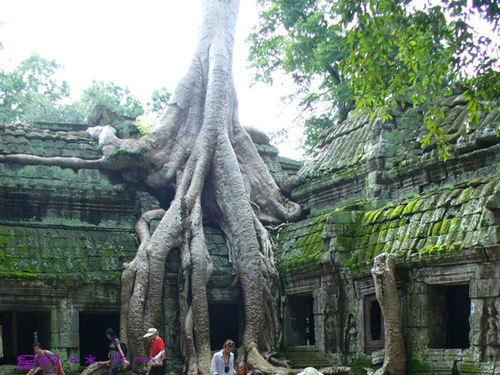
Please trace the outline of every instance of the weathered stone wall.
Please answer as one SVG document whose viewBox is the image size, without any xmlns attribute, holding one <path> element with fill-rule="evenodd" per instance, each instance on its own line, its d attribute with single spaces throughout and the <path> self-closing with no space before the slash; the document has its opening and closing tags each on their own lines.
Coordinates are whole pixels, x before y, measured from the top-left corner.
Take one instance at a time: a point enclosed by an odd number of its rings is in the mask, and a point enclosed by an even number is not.
<svg viewBox="0 0 500 375">
<path fill-rule="evenodd" d="M 133 235 L 133 228 L 137 214 L 136 193 L 115 176 L 91 169 L 76 170 L 51 166 L 37 166 L 12 163 L 0 163 L 0 277 L 2 285 L 0 289 L 0 310 L 12 314 L 47 313 L 38 329 L 45 332 L 44 343 L 59 354 L 62 359 L 75 358 L 79 360 L 80 331 L 79 326 L 79 312 L 115 313 L 119 311 L 120 276 L 123 262 L 132 259 L 136 250 L 137 242 Z M 0 127 L 0 153 L 23 153 L 48 157 L 83 157 L 94 160 L 101 156 L 100 150 L 91 140 L 82 125 L 43 124 L 31 127 L 16 125 Z M 14 355 L 30 354 L 17 352 Z"/>
<path fill-rule="evenodd" d="M 304 220 L 288 225 L 275 234 L 281 248 L 278 261 L 287 301 L 307 294 L 313 298 L 315 347 L 338 364 L 382 364 L 383 358 L 383 318 L 380 327 L 372 326 L 378 320 L 374 286 L 370 271 L 375 256 L 384 252 L 396 254 L 398 288 L 403 309 L 403 322 L 409 373 L 477 373 L 492 374 L 499 365 L 500 341 L 497 319 L 500 306 L 500 261 L 498 205 L 500 194 L 500 139 L 495 136 L 500 118 L 497 110 L 480 115 L 480 124 L 473 130 L 466 128 L 467 116 L 463 99 L 457 95 L 444 100 L 445 117 L 441 124 L 451 153 L 444 162 L 434 143 L 422 149 L 419 143 L 426 131 L 417 116 L 419 108 L 392 112 L 393 119 L 383 123 L 376 115 L 372 120 L 366 115 L 350 118 L 342 124 L 323 133 L 317 152 L 300 170 L 291 196 L 304 206 L 308 215 Z M 454 337 L 450 330 L 460 331 L 462 343 L 450 342 Z M 458 319 L 465 328 L 453 327 L 451 319 Z"/>
<path fill-rule="evenodd" d="M 11 324 L 19 314 L 37 313 L 39 337 L 64 360 L 71 358 L 81 360 L 81 336 L 80 317 L 82 313 L 104 317 L 111 313 L 117 315 L 120 309 L 120 277 L 124 263 L 134 258 L 138 243 L 134 228 L 137 219 L 145 211 L 168 205 L 168 193 L 159 194 L 157 198 L 141 184 L 141 171 L 129 170 L 120 172 L 91 169 L 74 169 L 43 165 L 27 165 L 16 163 L 0 163 L 0 302 L 0 324 L 4 312 L 4 324 Z M 44 157 L 73 157 L 98 160 L 102 155 L 99 148 L 86 132 L 87 125 L 40 123 L 33 126 L 15 125 L 0 125 L 0 154 L 26 154 Z M 232 265 L 228 259 L 228 251 L 223 234 L 216 228 L 208 226 L 204 229 L 214 268 L 208 289 L 209 302 L 238 305 L 242 303 L 240 287 L 227 288 L 233 283 Z M 164 292 L 164 321 L 160 330 L 164 336 L 168 356 L 178 368 L 182 368 L 178 298 L 178 273 L 180 266 L 178 251 L 173 251 L 167 259 Z M 259 131 L 252 131 L 252 137 L 258 150 L 276 179 L 281 180 L 299 170 L 300 164 L 288 159 L 286 173 L 280 166 L 277 149 L 269 144 L 269 138 Z M 18 351 L 27 349 L 27 353 L 16 352 L 15 356 L 31 353 L 31 337 L 22 345 L 17 343 Z M 104 333 L 99 331 L 89 335 L 102 336 L 105 345 Z M 243 316 L 241 308 L 238 318 L 242 329 Z M 12 348 L 8 348 L 7 355 L 12 356 Z"/>
<path fill-rule="evenodd" d="M 366 209 L 383 207 L 388 203 L 410 196 L 472 180 L 477 176 L 497 175 L 497 164 L 499 160 L 499 143 L 496 134 L 496 125 L 500 118 L 497 110 L 480 115 L 480 122 L 475 130 L 467 130 L 467 113 L 462 96 L 452 96 L 444 101 L 445 118 L 440 122 L 447 141 L 450 145 L 450 155 L 444 164 L 434 142 L 422 149 L 420 142 L 428 132 L 417 116 L 421 110 L 417 108 L 392 112 L 393 119 L 385 122 L 375 116 L 371 121 L 368 114 L 350 118 L 343 123 L 323 133 L 315 155 L 307 161 L 298 174 L 298 178 L 292 197 L 310 211 L 312 216 L 343 207 L 356 206 Z"/>
<path fill-rule="evenodd" d="M 294 346 L 294 340 L 309 342 L 336 364 L 377 365 L 383 361 L 383 339 L 378 321 L 374 285 L 369 271 L 375 256 L 383 252 L 391 252 L 397 256 L 397 279 L 403 311 L 403 322 L 410 373 L 493 373 L 500 365 L 498 314 L 500 307 L 500 267 L 498 226 L 500 209 L 499 140 L 495 135 L 499 116 L 497 111 L 482 115 L 476 130 L 465 130 L 466 114 L 463 99 L 455 95 L 445 101 L 445 118 L 442 125 L 450 146 L 450 155 L 444 163 L 434 144 L 422 149 L 418 142 L 426 133 L 417 117 L 418 109 L 394 112 L 392 121 L 384 123 L 376 117 L 357 116 L 324 133 L 315 156 L 298 171 L 299 164 L 278 157 L 277 152 L 259 132 L 250 134 L 276 180 L 289 188 L 288 175 L 298 175 L 291 196 L 303 205 L 307 216 L 299 222 L 288 224 L 273 234 L 280 247 L 277 262 L 283 282 L 284 344 Z M 0 163 L 0 311 L 45 312 L 50 324 L 48 329 L 49 345 L 64 358 L 79 358 L 79 313 L 84 312 L 119 312 L 119 275 L 123 262 L 132 259 L 136 251 L 135 222 L 142 212 L 168 203 L 166 194 L 155 198 L 140 187 L 141 172 L 133 169 L 124 173 Z M 0 153 L 27 153 L 40 156 L 72 156 L 98 159 L 102 154 L 80 125 L 42 124 L 32 129 L 21 125 L 0 126 Z M 206 227 L 206 238 L 215 268 L 208 290 L 209 302 L 238 304 L 242 301 L 240 288 L 228 288 L 233 280 L 223 235 L 216 228 Z M 172 251 L 166 266 L 163 330 L 169 357 L 180 360 L 177 283 L 179 265 L 178 252 Z M 467 305 L 467 346 L 456 349 L 443 340 L 450 335 L 442 330 L 456 305 L 447 306 L 455 297 Z M 294 314 L 306 317 L 309 321 L 300 323 Z"/>
</svg>

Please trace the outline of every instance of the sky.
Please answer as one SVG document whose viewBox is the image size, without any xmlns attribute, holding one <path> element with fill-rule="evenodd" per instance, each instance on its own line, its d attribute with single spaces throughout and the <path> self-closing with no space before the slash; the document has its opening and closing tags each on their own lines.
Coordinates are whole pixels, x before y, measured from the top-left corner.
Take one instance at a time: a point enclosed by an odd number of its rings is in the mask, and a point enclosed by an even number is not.
<svg viewBox="0 0 500 375">
<path fill-rule="evenodd" d="M 145 105 L 154 89 L 165 87 L 172 93 L 177 84 L 187 71 L 195 50 L 201 18 L 202 0 L 14 0 L 0 0 L 0 41 L 4 44 L 0 55 L 1 63 L 12 68 L 35 52 L 47 59 L 54 59 L 63 67 L 59 76 L 69 82 L 74 99 L 78 98 L 84 88 L 88 87 L 94 79 L 98 81 L 111 81 L 123 87 L 127 86 Z M 270 133 L 291 125 L 298 114 L 297 110 L 282 103 L 281 98 L 292 91 L 285 78 L 271 86 L 261 83 L 254 84 L 252 71 L 247 60 L 249 46 L 245 40 L 251 29 L 258 22 L 258 11 L 254 0 L 241 0 L 237 25 L 233 69 L 236 88 L 240 105 L 240 120 L 242 124 L 255 127 Z M 303 153 L 298 150 L 300 130 L 296 128 L 287 143 L 279 145 L 280 155 L 300 159 Z"/>
</svg>

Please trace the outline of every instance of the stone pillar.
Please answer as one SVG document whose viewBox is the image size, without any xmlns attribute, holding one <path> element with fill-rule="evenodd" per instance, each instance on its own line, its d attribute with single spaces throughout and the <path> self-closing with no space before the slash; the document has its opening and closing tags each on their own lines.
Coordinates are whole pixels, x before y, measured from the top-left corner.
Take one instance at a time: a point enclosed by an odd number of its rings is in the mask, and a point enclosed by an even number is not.
<svg viewBox="0 0 500 375">
<path fill-rule="evenodd" d="M 479 278 L 472 280 L 470 284 L 471 314 L 469 319 L 470 325 L 470 345 L 473 350 L 474 361 L 496 362 L 500 361 L 500 274 L 500 269 L 494 264 L 483 264 L 479 271 Z"/>
<path fill-rule="evenodd" d="M 320 353 L 325 354 L 325 317 L 324 313 L 325 299 L 325 292 L 324 288 L 320 288 L 313 290 L 313 305 L 314 327 L 315 346 Z"/>
<path fill-rule="evenodd" d="M 177 274 L 171 273 L 167 273 L 165 278 L 164 285 L 163 310 L 164 326 L 164 339 L 166 355 L 168 359 L 180 358 L 182 355 L 180 348 L 180 339 L 181 335 L 179 318 L 178 313 L 179 309 L 178 294 Z"/>
<path fill-rule="evenodd" d="M 335 282 L 334 277 L 330 276 L 324 276 L 321 282 L 322 286 L 317 305 L 318 307 L 315 312 L 315 317 L 317 313 L 321 321 L 321 325 L 317 325 L 317 331 L 321 330 L 321 337 L 319 331 L 317 337 L 317 348 L 322 354 L 339 353 L 341 350 L 341 346 L 342 330 L 340 321 L 342 314 L 339 301 L 340 297 L 340 288 Z"/>
<path fill-rule="evenodd" d="M 60 358 L 62 362 L 70 358 L 75 358 L 79 360 L 78 352 L 79 354 L 79 312 L 74 306 L 72 299 L 67 298 L 63 298 L 58 300 L 57 304 L 51 312 L 50 337 L 50 345 L 49 350 L 54 351 Z"/>
</svg>

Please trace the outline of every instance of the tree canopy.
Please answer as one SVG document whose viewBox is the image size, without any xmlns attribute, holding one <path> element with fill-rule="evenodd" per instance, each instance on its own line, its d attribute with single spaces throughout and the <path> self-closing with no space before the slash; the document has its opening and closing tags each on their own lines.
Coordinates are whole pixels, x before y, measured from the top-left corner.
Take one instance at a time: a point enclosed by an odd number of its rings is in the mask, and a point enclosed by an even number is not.
<svg viewBox="0 0 500 375">
<path fill-rule="evenodd" d="M 144 106 L 128 88 L 124 88 L 112 82 L 93 81 L 91 85 L 85 89 L 77 101 L 72 101 L 70 95 L 70 86 L 67 81 L 58 81 L 55 75 L 61 67 L 55 60 L 48 60 L 35 53 L 10 71 L 0 66 L 0 123 L 8 124 L 18 122 L 29 124 L 37 121 L 84 122 L 90 111 L 99 105 L 103 105 L 122 116 L 134 118 L 147 112 L 158 115 L 164 110 L 171 95 L 165 87 L 153 91 L 151 101 Z"/>
<path fill-rule="evenodd" d="M 305 110 L 310 111 L 310 116 L 306 121 L 306 147 L 311 149 L 317 141 L 320 132 L 333 124 L 335 120 L 344 121 L 353 106 L 352 93 L 340 64 L 348 56 L 346 35 L 340 26 L 332 24 L 331 4 L 312 0 L 261 0 L 260 24 L 249 37 L 250 45 L 250 59 L 257 70 L 256 79 L 271 83 L 276 73 L 283 72 L 292 77 L 297 89 L 292 95 L 299 98 Z"/>
<path fill-rule="evenodd" d="M 134 118 L 145 113 L 140 101 L 133 95 L 127 87 L 123 88 L 111 82 L 98 81 L 94 80 L 90 86 L 84 90 L 83 94 L 79 100 L 86 105 L 90 109 L 98 105 L 103 105 L 122 116 Z"/>
<path fill-rule="evenodd" d="M 478 110 L 495 107 L 500 91 L 498 49 L 490 39 L 477 33 L 473 26 L 473 19 L 480 19 L 485 23 L 489 22 L 494 32 L 499 35 L 500 10 L 496 1 L 486 0 L 474 0 L 470 6 L 463 0 L 420 1 L 404 0 L 258 0 L 261 6 L 260 25 L 250 37 L 253 42 L 249 59 L 257 69 L 257 79 L 269 81 L 278 70 L 291 73 L 306 106 L 323 101 L 327 103 L 322 112 L 316 111 L 305 123 L 310 143 L 313 145 L 320 130 L 344 119 L 349 111 L 356 109 L 373 113 L 375 109 L 381 109 L 386 119 L 390 117 L 390 110 L 398 106 L 427 104 L 423 119 L 430 133 L 422 142 L 427 144 L 432 136 L 437 137 L 443 146 L 447 142 L 438 123 L 443 115 L 438 99 L 455 89 L 462 90 L 470 110 L 470 126 L 476 125 Z"/>
<path fill-rule="evenodd" d="M 59 82 L 54 78 L 54 74 L 60 66 L 53 60 L 44 59 L 37 54 L 33 54 L 25 60 L 14 70 L 10 72 L 2 68 L 0 70 L 0 123 L 12 123 L 18 121 L 22 121 L 27 117 L 29 118 L 33 113 L 37 113 L 41 117 L 49 112 L 52 114 L 60 110 L 56 104 L 69 97 L 69 86 L 66 81 Z"/>
</svg>

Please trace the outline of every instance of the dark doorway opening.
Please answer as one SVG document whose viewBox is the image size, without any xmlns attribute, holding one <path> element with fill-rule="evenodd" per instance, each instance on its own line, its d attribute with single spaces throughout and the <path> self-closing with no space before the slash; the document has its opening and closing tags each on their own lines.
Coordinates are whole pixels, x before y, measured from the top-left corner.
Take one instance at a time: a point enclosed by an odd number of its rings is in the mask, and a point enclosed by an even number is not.
<svg viewBox="0 0 500 375">
<path fill-rule="evenodd" d="M 380 349 L 384 348 L 384 322 L 382 312 L 378 301 L 375 295 L 365 297 L 365 352 L 369 354 Z"/>
<path fill-rule="evenodd" d="M 29 355 L 33 354 L 33 343 L 38 341 L 46 348 L 49 344 L 49 339 L 50 315 L 48 312 L 35 313 L 31 312 L 0 312 L 0 323 L 3 333 L 2 333 L 4 357 L 0 359 L 0 365 L 9 364 L 17 364 L 17 358 L 21 355 Z"/>
<path fill-rule="evenodd" d="M 288 296 L 287 311 L 285 322 L 285 346 L 315 345 L 315 337 L 314 314 L 313 306 L 314 302 L 312 295 L 306 296 Z"/>
<path fill-rule="evenodd" d="M 103 361 L 108 359 L 108 354 L 109 342 L 105 334 L 106 328 L 112 328 L 119 337 L 119 313 L 106 313 L 84 312 L 79 312 L 79 319 L 80 353 L 80 364 L 87 367 L 86 358 L 90 356 L 94 357 L 96 361 Z"/>
<path fill-rule="evenodd" d="M 233 340 L 237 346 L 241 345 L 238 329 L 239 316 L 238 305 L 235 303 L 209 303 L 209 310 L 210 332 L 210 343 L 212 350 L 220 350 L 227 339 Z"/>
<path fill-rule="evenodd" d="M 375 299 L 370 305 L 369 310 L 370 318 L 369 316 L 370 322 L 370 330 L 369 335 L 371 340 L 381 340 L 383 336 L 382 325 L 382 316 L 381 309 L 379 303 Z"/>
<path fill-rule="evenodd" d="M 470 344 L 469 339 L 470 327 L 469 323 L 470 309 L 469 285 L 433 285 L 429 287 L 429 313 L 428 317 L 429 321 L 429 347 L 437 349 L 464 349 L 469 348 Z"/>
<path fill-rule="evenodd" d="M 469 322 L 470 310 L 470 304 L 469 289 L 468 285 L 456 285 L 446 287 L 446 315 L 447 321 L 446 348 L 451 349 L 464 349 L 469 348 L 470 344 L 469 339 L 470 326 Z"/>
</svg>

